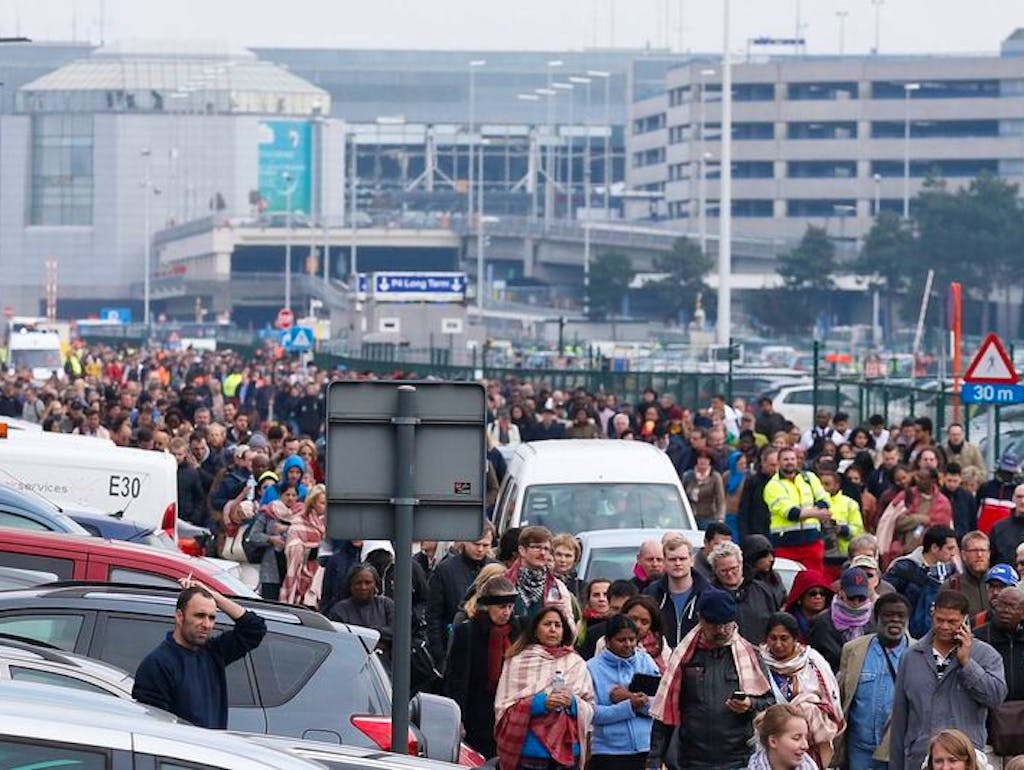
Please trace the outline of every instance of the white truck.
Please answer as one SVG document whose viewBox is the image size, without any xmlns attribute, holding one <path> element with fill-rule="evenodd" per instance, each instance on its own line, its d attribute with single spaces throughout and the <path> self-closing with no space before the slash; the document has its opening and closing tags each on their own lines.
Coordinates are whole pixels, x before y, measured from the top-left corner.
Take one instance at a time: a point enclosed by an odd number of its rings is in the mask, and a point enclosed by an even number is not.
<svg viewBox="0 0 1024 770">
<path fill-rule="evenodd" d="M 63 377 L 63 367 L 61 343 L 61 336 L 58 330 L 35 319 L 25 318 L 14 318 L 5 323 L 4 328 L 3 341 L 7 350 L 7 367 L 10 372 L 29 370 L 35 383 L 47 382 L 55 372 L 58 377 Z"/>
</svg>

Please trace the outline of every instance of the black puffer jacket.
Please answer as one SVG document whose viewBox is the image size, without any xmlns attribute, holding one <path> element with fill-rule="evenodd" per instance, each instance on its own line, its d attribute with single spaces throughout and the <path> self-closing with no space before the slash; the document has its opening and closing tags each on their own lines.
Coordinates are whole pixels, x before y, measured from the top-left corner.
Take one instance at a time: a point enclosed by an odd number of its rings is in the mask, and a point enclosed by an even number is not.
<svg viewBox="0 0 1024 770">
<path fill-rule="evenodd" d="M 745 579 L 738 589 L 731 590 L 723 586 L 717 581 L 713 582 L 714 587 L 729 593 L 736 599 L 738 615 L 737 623 L 740 635 L 753 645 L 759 645 L 765 635 L 765 625 L 769 615 L 779 610 L 778 601 L 766 584 L 760 581 Z"/>
<path fill-rule="evenodd" d="M 446 558 L 437 565 L 429 580 L 426 614 L 428 649 L 435 662 L 444 661 L 450 632 L 449 628 L 467 592 L 481 569 L 490 559 L 474 562 L 461 553 L 455 553 Z"/>
</svg>

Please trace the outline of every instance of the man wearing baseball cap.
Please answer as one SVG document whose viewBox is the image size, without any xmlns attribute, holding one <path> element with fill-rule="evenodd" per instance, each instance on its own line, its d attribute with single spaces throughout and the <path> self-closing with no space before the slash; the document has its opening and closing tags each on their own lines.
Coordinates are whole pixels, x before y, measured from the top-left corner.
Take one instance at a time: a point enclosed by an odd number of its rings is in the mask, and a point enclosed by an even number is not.
<svg viewBox="0 0 1024 770">
<path fill-rule="evenodd" d="M 650 710 L 654 722 L 646 768 L 659 767 L 663 764 L 673 730 L 678 730 L 677 766 L 681 770 L 703 770 L 718 767 L 744 767 L 749 759 L 754 716 L 774 702 L 769 678 L 755 647 L 741 637 L 737 629 L 737 606 L 732 594 L 710 587 L 702 593 L 697 603 L 698 624 L 682 639 L 673 652 Z"/>
<path fill-rule="evenodd" d="M 984 624 L 992 622 L 994 616 L 993 601 L 1006 588 L 1019 586 L 1019 576 L 1015 569 L 1008 564 L 995 564 L 985 573 L 983 581 L 987 595 L 986 608 L 972 615 L 972 628 L 977 629 Z"/>
<path fill-rule="evenodd" d="M 812 621 L 809 637 L 810 645 L 828 661 L 834 672 L 838 673 L 843 645 L 861 636 L 875 632 L 875 623 L 872 616 L 873 594 L 865 571 L 859 567 L 850 567 L 842 573 L 839 589 L 833 598 L 830 607 Z"/>
</svg>

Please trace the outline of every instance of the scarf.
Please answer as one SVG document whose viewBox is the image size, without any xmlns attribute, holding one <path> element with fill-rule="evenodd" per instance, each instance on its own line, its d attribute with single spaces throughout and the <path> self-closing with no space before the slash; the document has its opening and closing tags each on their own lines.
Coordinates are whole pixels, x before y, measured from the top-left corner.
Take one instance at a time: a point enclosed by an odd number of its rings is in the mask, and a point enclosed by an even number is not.
<svg viewBox="0 0 1024 770">
<path fill-rule="evenodd" d="M 706 648 L 710 647 L 704 640 L 700 625 L 696 625 L 683 639 L 673 651 L 650 710 L 652 716 L 667 725 L 677 726 L 681 724 L 680 704 L 685 666 L 692 658 L 698 647 Z M 731 651 L 739 682 L 738 689 L 756 697 L 766 694 L 772 687 L 762 671 L 757 650 L 739 634 L 735 627 L 728 642 Z"/>
<path fill-rule="evenodd" d="M 800 671 L 808 664 L 810 655 L 810 648 L 797 641 L 795 655 L 784 661 L 780 661 L 774 658 L 766 645 L 762 644 L 759 649 L 761 657 L 770 670 L 784 676 L 791 677 Z"/>
<path fill-rule="evenodd" d="M 664 646 L 664 641 L 662 636 L 650 630 L 640 641 L 644 649 L 654 661 L 662 674 L 666 671 L 667 663 L 663 658 Z"/>
<path fill-rule="evenodd" d="M 323 577 L 318 561 L 309 558 L 312 551 L 320 546 L 326 532 L 326 520 L 324 516 L 313 513 L 304 513 L 294 517 L 288 529 L 285 542 L 286 574 L 282 582 L 281 602 L 316 608 L 319 602 Z"/>
<path fill-rule="evenodd" d="M 646 587 L 650 583 L 650 579 L 646 572 L 639 563 L 635 563 L 633 569 L 633 576 Z"/>
<path fill-rule="evenodd" d="M 500 770 L 516 770 L 527 733 L 532 730 L 558 765 L 571 766 L 575 764 L 573 745 L 580 744 L 589 731 L 593 715 L 594 694 L 591 679 L 585 663 L 570 647 L 548 648 L 538 644 L 532 644 L 505 662 L 495 696 L 495 733 Z M 531 701 L 537 692 L 550 692 L 550 684 L 558 670 L 565 676 L 567 689 L 575 695 L 576 717 L 572 717 L 566 712 L 549 712 L 537 717 L 531 717 Z"/>
<path fill-rule="evenodd" d="M 546 568 L 533 568 L 525 566 L 521 560 L 517 560 L 512 566 L 506 576 L 515 586 L 524 604 L 527 609 L 541 603 L 554 585 L 554 578 Z"/>
<path fill-rule="evenodd" d="M 498 626 L 491 624 L 488 638 L 487 661 L 488 687 L 489 692 L 496 692 L 501 673 L 505 656 L 510 644 L 510 634 L 512 627 L 511 622 L 504 625 Z"/>
<path fill-rule="evenodd" d="M 750 759 L 747 766 L 747 770 L 772 770 L 771 764 L 766 749 L 759 742 L 756 749 Z M 818 766 L 808 751 L 806 752 L 800 762 L 794 770 L 818 770 Z"/>
<path fill-rule="evenodd" d="M 841 632 L 845 641 L 850 641 L 864 634 L 864 629 L 870 621 L 873 604 L 873 599 L 858 606 L 853 606 L 842 601 L 837 593 L 832 603 L 831 612 L 832 621 L 837 630 Z"/>
<path fill-rule="evenodd" d="M 605 620 L 607 616 L 590 607 L 586 607 L 583 611 L 583 618 L 588 621 L 596 621 Z"/>
</svg>

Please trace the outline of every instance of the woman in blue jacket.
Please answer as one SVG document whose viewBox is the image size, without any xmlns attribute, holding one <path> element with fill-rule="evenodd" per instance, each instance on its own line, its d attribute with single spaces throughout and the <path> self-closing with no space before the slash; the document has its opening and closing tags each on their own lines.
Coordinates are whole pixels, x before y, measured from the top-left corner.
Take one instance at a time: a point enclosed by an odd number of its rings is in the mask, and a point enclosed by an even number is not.
<svg viewBox="0 0 1024 770">
<path fill-rule="evenodd" d="M 660 677 L 660 671 L 651 657 L 642 647 L 638 647 L 638 630 L 632 619 L 622 614 L 616 614 L 607 621 L 605 633 L 606 648 L 586 663 L 592 678 L 595 696 L 595 710 L 593 722 L 592 756 L 587 770 L 643 770 L 650 746 L 652 719 L 648 714 L 649 696 L 641 692 L 631 692 L 628 687 L 637 673 Z"/>
</svg>

